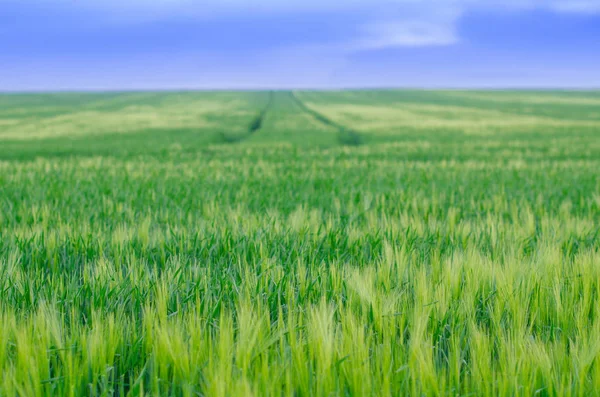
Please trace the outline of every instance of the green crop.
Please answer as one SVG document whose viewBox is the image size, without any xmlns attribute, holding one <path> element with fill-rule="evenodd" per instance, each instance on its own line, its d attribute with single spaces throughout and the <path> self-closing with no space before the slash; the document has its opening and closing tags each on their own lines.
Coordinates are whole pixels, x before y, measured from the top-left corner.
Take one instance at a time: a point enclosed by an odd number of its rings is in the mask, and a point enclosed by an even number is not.
<svg viewBox="0 0 600 397">
<path fill-rule="evenodd" d="M 246 395 L 324 396 L 473 395 L 597 396 L 600 383 L 600 92 L 353 91 L 343 92 L 276 92 L 60 94 L 0 95 L 0 396 L 103 395 L 241 396 Z"/>
</svg>

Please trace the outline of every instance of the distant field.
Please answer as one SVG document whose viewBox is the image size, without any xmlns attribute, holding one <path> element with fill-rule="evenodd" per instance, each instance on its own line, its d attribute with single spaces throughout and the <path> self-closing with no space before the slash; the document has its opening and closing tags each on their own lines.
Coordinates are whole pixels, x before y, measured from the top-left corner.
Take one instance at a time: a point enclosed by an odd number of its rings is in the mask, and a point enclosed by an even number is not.
<svg viewBox="0 0 600 397">
<path fill-rule="evenodd" d="M 103 395 L 243 396 L 248 395 L 324 396 L 473 395 L 600 396 L 600 92 L 504 91 L 381 91 L 277 92 L 197 92 L 0 95 L 0 372 L 0 396 Z"/>
</svg>

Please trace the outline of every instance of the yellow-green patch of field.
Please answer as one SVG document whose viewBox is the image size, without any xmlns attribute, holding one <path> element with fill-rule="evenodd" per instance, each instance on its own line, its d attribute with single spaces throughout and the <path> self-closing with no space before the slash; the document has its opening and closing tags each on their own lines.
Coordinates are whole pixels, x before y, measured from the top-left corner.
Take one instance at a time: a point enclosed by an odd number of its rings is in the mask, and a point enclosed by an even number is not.
<svg viewBox="0 0 600 397">
<path fill-rule="evenodd" d="M 544 104 L 567 105 L 579 105 L 600 106 L 600 97 L 585 96 L 583 93 L 581 96 L 573 95 L 563 95 L 552 93 L 539 93 L 533 94 L 529 93 L 509 92 L 484 92 L 462 91 L 444 91 L 444 94 L 463 98 L 484 100 L 486 101 L 507 103 L 516 104 Z"/>
<path fill-rule="evenodd" d="M 150 129 L 207 128 L 219 125 L 221 119 L 227 117 L 251 117 L 254 112 L 254 106 L 242 100 L 218 100 L 181 98 L 167 101 L 158 105 L 139 105 L 133 104 L 112 110 L 78 110 L 47 117 L 24 117 L 20 120 L 10 119 L 0 119 L 0 139 L 22 140 L 65 137 L 71 137 L 100 134 L 130 133 Z M 246 126 L 237 126 L 241 128 Z"/>
<path fill-rule="evenodd" d="M 17 119 L 0 119 L 0 127 L 5 126 L 9 126 L 20 123 L 19 122 L 19 120 Z"/>
<path fill-rule="evenodd" d="M 432 129 L 447 128 L 459 130 L 466 134 L 493 134 L 504 129 L 513 131 L 522 128 L 565 127 L 600 127 L 600 121 L 588 120 L 565 120 L 548 117 L 516 114 L 508 114 L 502 111 L 481 109 L 459 106 L 426 104 L 392 103 L 388 105 L 340 104 L 323 105 L 323 104 L 307 103 L 307 106 L 340 124 L 350 126 L 361 131 L 378 134 L 391 135 L 402 133 L 401 128 L 408 128 L 428 130 Z"/>
</svg>

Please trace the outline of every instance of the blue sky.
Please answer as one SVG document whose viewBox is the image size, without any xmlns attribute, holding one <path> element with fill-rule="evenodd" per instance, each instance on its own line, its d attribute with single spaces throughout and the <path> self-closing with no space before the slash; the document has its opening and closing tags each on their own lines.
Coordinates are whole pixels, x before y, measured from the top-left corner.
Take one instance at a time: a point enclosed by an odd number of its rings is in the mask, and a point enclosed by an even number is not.
<svg viewBox="0 0 600 397">
<path fill-rule="evenodd" d="M 600 87 L 600 0 L 283 0 L 0 0 L 0 91 L 36 90 L 75 90 L 233 88 L 451 87 L 562 87 L 585 88 Z"/>
</svg>

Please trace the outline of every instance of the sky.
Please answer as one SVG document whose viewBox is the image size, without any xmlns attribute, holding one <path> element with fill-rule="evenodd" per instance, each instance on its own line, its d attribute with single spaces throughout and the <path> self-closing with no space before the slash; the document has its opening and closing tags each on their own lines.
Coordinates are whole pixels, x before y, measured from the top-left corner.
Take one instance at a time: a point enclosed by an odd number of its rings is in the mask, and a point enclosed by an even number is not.
<svg viewBox="0 0 600 397">
<path fill-rule="evenodd" d="M 342 88 L 394 87 L 421 88 L 600 88 L 600 0 L 217 0 L 0 0 L 0 91 L 203 89 Z"/>
</svg>

